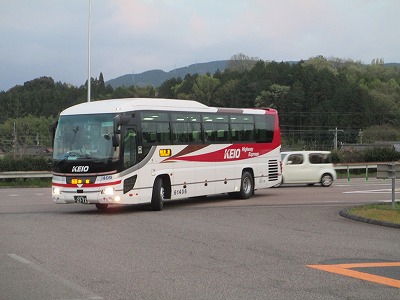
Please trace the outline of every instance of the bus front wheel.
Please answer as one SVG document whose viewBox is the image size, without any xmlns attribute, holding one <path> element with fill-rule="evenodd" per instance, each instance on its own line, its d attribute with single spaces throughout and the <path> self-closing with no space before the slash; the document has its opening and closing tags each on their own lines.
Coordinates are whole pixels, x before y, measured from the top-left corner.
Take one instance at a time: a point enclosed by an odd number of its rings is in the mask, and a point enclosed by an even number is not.
<svg viewBox="0 0 400 300">
<path fill-rule="evenodd" d="M 97 209 L 100 210 L 104 211 L 105 210 L 107 209 L 108 205 L 109 204 L 105 204 L 97 203 L 95 204 Z"/>
<path fill-rule="evenodd" d="M 240 198 L 244 199 L 248 199 L 254 192 L 254 182 L 253 177 L 251 173 L 247 171 L 246 171 L 244 172 L 243 172 L 241 180 L 241 186 L 239 194 Z"/>
<path fill-rule="evenodd" d="M 155 180 L 152 193 L 151 206 L 154 211 L 161 211 L 163 208 L 164 204 L 165 192 L 163 179 L 159 177 Z"/>
</svg>

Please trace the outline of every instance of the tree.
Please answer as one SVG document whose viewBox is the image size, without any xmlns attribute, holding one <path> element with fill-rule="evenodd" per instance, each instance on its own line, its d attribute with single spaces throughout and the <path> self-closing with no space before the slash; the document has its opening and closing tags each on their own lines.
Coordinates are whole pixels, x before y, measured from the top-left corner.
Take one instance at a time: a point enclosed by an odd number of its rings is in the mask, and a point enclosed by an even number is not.
<svg viewBox="0 0 400 300">
<path fill-rule="evenodd" d="M 201 102 L 207 105 L 213 105 L 215 104 L 214 95 L 217 88 L 220 83 L 220 81 L 219 80 L 208 75 L 199 75 L 196 79 L 192 89 L 194 98 L 194 100 Z"/>
<path fill-rule="evenodd" d="M 171 78 L 162 83 L 160 87 L 158 89 L 158 97 L 172 99 L 176 98 L 173 88 L 175 88 L 173 87 L 182 83 L 182 79 L 180 78 Z"/>
<path fill-rule="evenodd" d="M 276 108 L 279 110 L 283 109 L 281 110 L 287 111 L 287 105 L 286 96 L 291 88 L 288 86 L 284 86 L 276 84 L 272 84 L 268 91 L 262 91 L 260 95 L 256 98 L 255 102 L 255 106 L 258 107 L 267 107 Z"/>
<path fill-rule="evenodd" d="M 333 66 L 334 64 L 324 57 L 320 55 L 318 56 L 309 58 L 308 60 L 303 63 L 304 66 L 308 66 L 309 65 L 313 66 L 319 71 L 326 69 L 333 73 L 334 74 L 338 74 L 338 72 Z"/>
<path fill-rule="evenodd" d="M 400 140 L 400 129 L 395 127 L 388 124 L 383 124 L 385 125 L 377 125 L 371 126 L 367 128 L 362 131 L 363 141 L 363 143 L 373 143 L 376 141 L 396 141 Z"/>
<path fill-rule="evenodd" d="M 40 145 L 46 147 L 51 147 L 51 133 L 49 129 L 51 124 L 56 120 L 52 117 L 44 118 L 46 117 L 36 117 L 32 115 L 27 116 L 22 118 L 10 118 L 0 126 L 0 148 L 6 152 L 14 151 L 19 154 L 23 153 L 28 146 Z"/>
<path fill-rule="evenodd" d="M 239 80 L 235 79 L 231 79 L 225 83 L 220 86 L 217 90 L 215 94 L 215 103 L 217 106 L 226 107 L 232 107 L 236 106 L 234 104 L 236 100 L 236 94 L 237 94 L 236 90 Z"/>
<path fill-rule="evenodd" d="M 190 75 L 192 74 L 187 74 L 183 80 L 181 82 L 174 86 L 172 88 L 173 93 L 177 99 L 192 99 L 192 92 L 193 86 L 197 77 L 198 77 L 198 74 Z"/>
<path fill-rule="evenodd" d="M 242 53 L 238 53 L 238 54 L 232 56 L 229 62 L 228 61 L 227 69 L 231 70 L 232 71 L 244 72 L 249 70 L 254 66 L 256 62 L 260 60 L 259 58 L 255 57 L 250 57 Z"/>
</svg>

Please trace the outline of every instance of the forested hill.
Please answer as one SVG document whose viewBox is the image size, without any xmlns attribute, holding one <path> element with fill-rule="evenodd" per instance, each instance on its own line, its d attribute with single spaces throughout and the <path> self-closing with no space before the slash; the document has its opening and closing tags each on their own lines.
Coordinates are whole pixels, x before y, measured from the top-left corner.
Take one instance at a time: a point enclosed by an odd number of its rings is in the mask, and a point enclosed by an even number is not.
<svg viewBox="0 0 400 300">
<path fill-rule="evenodd" d="M 296 145 L 301 149 L 306 146 L 313 149 L 332 148 L 333 135 L 332 130 L 338 129 L 338 143 L 372 143 L 376 141 L 400 141 L 400 64 L 385 65 L 382 59 L 373 60 L 370 64 L 334 58 L 330 59 L 319 56 L 295 63 L 267 61 L 248 59 L 230 59 L 223 70 L 221 66 L 213 73 L 208 69 L 206 73 L 177 73 L 157 86 L 126 85 L 115 88 L 105 82 L 102 73 L 91 81 L 92 101 L 115 98 L 140 97 L 151 98 L 192 99 L 210 106 L 227 107 L 272 107 L 278 110 L 284 144 Z M 6 91 L 0 92 L 0 151 L 7 152 L 19 146 L 42 144 L 50 146 L 49 126 L 63 109 L 75 104 L 87 101 L 87 84 L 77 87 L 54 81 L 51 77 L 42 77 L 24 83 Z M 196 66 L 206 66 L 201 63 Z"/>
<path fill-rule="evenodd" d="M 195 74 L 214 74 L 217 70 L 224 71 L 229 61 L 227 60 L 223 60 L 219 61 L 216 61 L 204 63 L 199 63 L 193 64 L 188 66 L 175 69 L 168 72 L 161 70 L 150 70 L 142 73 L 136 74 L 128 74 L 106 81 L 106 84 L 110 84 L 114 88 L 122 86 L 128 87 L 133 85 L 140 86 L 145 86 L 150 85 L 156 87 L 158 87 L 167 80 L 180 77 L 183 78 L 188 74 L 192 75 Z"/>
</svg>

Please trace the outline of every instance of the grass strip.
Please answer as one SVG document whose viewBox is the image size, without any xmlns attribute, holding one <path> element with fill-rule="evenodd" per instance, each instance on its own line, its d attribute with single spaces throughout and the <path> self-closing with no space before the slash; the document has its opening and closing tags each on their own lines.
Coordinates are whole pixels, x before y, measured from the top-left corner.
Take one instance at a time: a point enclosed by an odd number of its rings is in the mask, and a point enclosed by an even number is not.
<svg viewBox="0 0 400 300">
<path fill-rule="evenodd" d="M 393 209 L 391 203 L 370 204 L 352 208 L 348 210 L 348 213 L 357 216 L 368 219 L 380 221 L 387 222 L 395 224 L 400 224 L 400 202 L 395 202 L 395 208 Z"/>
<path fill-rule="evenodd" d="M 19 178 L 17 179 L 0 179 L 0 188 L 16 188 L 20 187 L 25 188 L 30 188 L 37 187 L 35 188 L 47 187 L 51 187 L 52 178 Z"/>
</svg>

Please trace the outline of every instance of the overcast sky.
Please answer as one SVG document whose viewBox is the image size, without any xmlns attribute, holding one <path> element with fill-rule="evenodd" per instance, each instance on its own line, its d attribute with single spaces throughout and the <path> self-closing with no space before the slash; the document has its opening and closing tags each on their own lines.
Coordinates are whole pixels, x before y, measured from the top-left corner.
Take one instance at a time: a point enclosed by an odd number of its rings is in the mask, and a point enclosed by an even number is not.
<svg viewBox="0 0 400 300">
<path fill-rule="evenodd" d="M 368 64 L 375 58 L 383 58 L 385 63 L 400 62 L 400 0 L 91 0 L 91 75 L 97 78 L 102 71 L 106 80 L 134 72 L 139 73 L 154 69 L 170 70 L 196 63 L 230 59 L 234 55 L 240 53 L 265 60 L 279 61 L 293 61 L 318 56 L 348 58 Z M 85 83 L 88 76 L 88 36 L 89 0 L 0 0 L 0 91 L 42 76 L 50 76 L 55 80 L 79 86 Z"/>
</svg>

